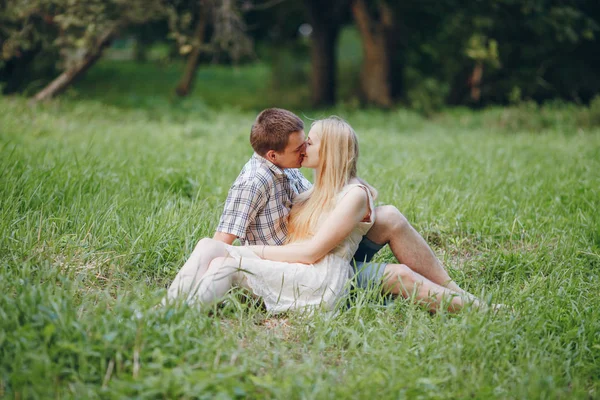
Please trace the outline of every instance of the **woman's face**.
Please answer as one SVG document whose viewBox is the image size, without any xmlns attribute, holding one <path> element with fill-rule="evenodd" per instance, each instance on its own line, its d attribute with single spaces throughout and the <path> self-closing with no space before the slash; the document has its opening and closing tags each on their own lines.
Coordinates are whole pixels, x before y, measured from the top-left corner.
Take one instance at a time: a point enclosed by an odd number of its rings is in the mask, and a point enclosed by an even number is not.
<svg viewBox="0 0 600 400">
<path fill-rule="evenodd" d="M 308 137 L 306 141 L 306 149 L 304 158 L 302 162 L 302 167 L 311 168 L 315 168 L 319 167 L 320 160 L 319 159 L 320 144 L 321 140 L 320 135 L 320 130 L 315 126 L 313 126 L 310 131 Z"/>
</svg>

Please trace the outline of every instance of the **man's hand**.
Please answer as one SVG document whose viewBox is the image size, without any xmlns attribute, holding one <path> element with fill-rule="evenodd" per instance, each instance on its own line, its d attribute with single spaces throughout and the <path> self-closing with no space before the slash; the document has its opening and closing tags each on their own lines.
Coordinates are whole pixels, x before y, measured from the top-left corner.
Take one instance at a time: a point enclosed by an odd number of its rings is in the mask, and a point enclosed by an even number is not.
<svg viewBox="0 0 600 400">
<path fill-rule="evenodd" d="M 237 240 L 237 236 L 230 234 L 216 231 L 212 239 L 218 240 L 227 244 L 231 245 L 236 238 Z"/>
</svg>

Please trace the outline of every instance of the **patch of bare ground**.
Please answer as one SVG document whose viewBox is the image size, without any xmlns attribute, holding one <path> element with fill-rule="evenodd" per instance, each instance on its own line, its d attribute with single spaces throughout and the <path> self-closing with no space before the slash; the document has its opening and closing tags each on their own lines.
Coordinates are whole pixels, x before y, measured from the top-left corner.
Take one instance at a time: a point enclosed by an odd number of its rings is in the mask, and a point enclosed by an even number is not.
<svg viewBox="0 0 600 400">
<path fill-rule="evenodd" d="M 284 315 L 278 316 L 265 316 L 255 315 L 254 320 L 254 325 L 260 333 L 264 333 L 275 338 L 285 340 L 290 340 L 294 338 L 292 334 L 293 328 L 288 317 Z M 220 318 L 219 324 L 225 334 L 226 333 L 240 328 L 238 321 L 233 319 L 223 318 L 215 315 L 216 318 Z"/>
<path fill-rule="evenodd" d="M 291 334 L 292 328 L 287 317 L 279 317 L 275 316 L 273 317 L 266 318 L 258 323 L 258 327 L 259 326 L 263 327 L 264 331 L 273 336 L 279 339 L 285 340 L 289 340 L 291 338 Z"/>
</svg>

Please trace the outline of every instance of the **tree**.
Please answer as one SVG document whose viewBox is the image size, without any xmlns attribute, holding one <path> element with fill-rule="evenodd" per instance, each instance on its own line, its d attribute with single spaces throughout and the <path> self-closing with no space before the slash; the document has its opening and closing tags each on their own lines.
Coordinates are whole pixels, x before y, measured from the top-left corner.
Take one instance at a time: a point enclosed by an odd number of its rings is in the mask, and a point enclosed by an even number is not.
<svg viewBox="0 0 600 400">
<path fill-rule="evenodd" d="M 470 93 L 471 101 L 478 103 L 481 98 L 481 87 L 483 78 L 484 68 L 486 64 L 496 68 L 500 66 L 498 54 L 498 48 L 496 40 L 492 39 L 488 40 L 484 35 L 475 34 L 470 38 L 466 51 L 466 55 L 475 62 L 472 72 L 468 80 L 468 84 L 470 88 Z"/>
<path fill-rule="evenodd" d="M 35 95 L 34 99 L 39 101 L 53 97 L 60 92 L 95 63 L 117 33 L 126 26 L 144 23 L 164 16 L 164 8 L 161 0 L 131 0 L 126 2 L 121 0 L 37 0 L 29 1 L 7 0 L 0 16 L 1 22 L 10 22 L 2 28 L 2 59 L 6 64 L 19 63 L 19 59 L 29 52 L 61 54 L 58 68 L 63 72 L 47 86 Z"/>
<path fill-rule="evenodd" d="M 59 57 L 58 50 L 53 41 L 58 35 L 57 25 L 52 23 L 52 18 L 47 9 L 45 2 L 31 3 L 29 7 L 25 7 L 16 0 L 0 3 L 0 82 L 3 93 L 11 93 L 27 89 L 31 81 L 55 74 L 56 68 L 55 60 Z"/>
<path fill-rule="evenodd" d="M 235 63 L 243 57 L 252 55 L 253 49 L 252 41 L 246 33 L 246 26 L 238 4 L 233 0 L 201 0 L 181 1 L 173 2 L 169 8 L 169 19 L 172 35 L 176 40 L 181 53 L 187 55 L 187 62 L 182 77 L 175 90 L 176 94 L 180 96 L 187 96 L 192 89 L 201 54 L 206 53 L 217 54 L 221 52 L 229 55 Z M 191 27 L 194 26 L 192 34 Z"/>
<path fill-rule="evenodd" d="M 551 98 L 560 97 L 578 101 L 588 101 L 600 88 L 600 83 L 594 71 L 600 66 L 591 49 L 598 46 L 595 38 L 599 29 L 598 23 L 599 9 L 596 1 L 555 1 L 541 2 L 533 0 L 496 0 L 492 2 L 474 2 L 446 16 L 435 42 L 446 44 L 437 50 L 452 61 L 439 69 L 444 73 L 443 78 L 453 83 L 448 100 L 453 104 L 461 104 L 477 102 L 490 103 L 506 103 L 513 93 L 520 93 L 522 97 L 541 101 Z M 477 76 L 483 76 L 478 83 Z"/>
<path fill-rule="evenodd" d="M 305 0 L 304 4 L 306 8 L 309 22 L 313 29 L 311 36 L 311 101 L 313 106 L 323 106 L 335 104 L 337 59 L 336 54 L 337 40 L 347 4 L 346 0 L 333 0 L 322 2 L 318 0 Z"/>
<path fill-rule="evenodd" d="M 542 2 L 535 0 L 500 0 L 467 2 L 456 0 L 405 0 L 401 1 L 387 0 L 395 15 L 402 43 L 401 52 L 397 50 L 391 53 L 394 58 L 402 53 L 405 63 L 403 68 L 405 88 L 409 102 L 416 97 L 420 103 L 431 102 L 441 105 L 440 98 L 450 104 L 484 105 L 490 103 L 507 103 L 512 93 L 521 93 L 523 97 L 540 101 L 551 98 L 560 97 L 584 102 L 590 100 L 600 89 L 600 79 L 596 71 L 600 68 L 600 58 L 595 56 L 600 12 L 599 2 L 590 0 L 551 0 Z"/>
<path fill-rule="evenodd" d="M 362 45 L 364 58 L 361 73 L 361 91 L 363 99 L 367 103 L 389 108 L 392 104 L 392 74 L 391 53 L 394 49 L 390 45 L 390 39 L 393 34 L 395 23 L 392 8 L 382 0 L 376 2 L 375 10 L 370 10 L 365 0 L 352 0 L 352 12 L 362 39 Z"/>
<path fill-rule="evenodd" d="M 198 0 L 187 4 L 187 10 L 178 12 L 177 8 L 172 6 L 169 11 L 170 16 L 169 20 L 171 29 L 175 34 L 180 52 L 184 54 L 188 54 L 187 62 L 182 76 L 175 90 L 177 96 L 187 96 L 191 91 L 200 57 L 202 51 L 206 45 L 205 40 L 208 21 L 212 12 L 213 3 L 210 1 Z M 190 20 L 196 20 L 193 34 L 190 36 L 181 33 L 178 22 L 186 17 Z M 182 18 L 181 13 L 186 16 Z"/>
<path fill-rule="evenodd" d="M 42 101 L 53 97 L 57 94 L 61 92 L 77 78 L 86 72 L 101 56 L 103 51 L 109 44 L 118 30 L 118 24 L 111 27 L 107 27 L 105 32 L 101 36 L 97 38 L 96 43 L 89 45 L 84 56 L 79 60 L 73 63 L 67 68 L 62 73 L 43 89 L 34 96 L 34 101 Z"/>
</svg>

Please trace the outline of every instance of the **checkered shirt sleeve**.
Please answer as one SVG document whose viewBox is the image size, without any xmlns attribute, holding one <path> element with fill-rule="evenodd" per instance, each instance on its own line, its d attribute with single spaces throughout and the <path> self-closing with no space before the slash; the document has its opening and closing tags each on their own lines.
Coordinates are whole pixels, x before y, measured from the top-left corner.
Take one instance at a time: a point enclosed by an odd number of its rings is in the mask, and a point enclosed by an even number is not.
<svg viewBox="0 0 600 400">
<path fill-rule="evenodd" d="M 217 230 L 219 232 L 232 234 L 240 238 L 244 238 L 251 222 L 255 220 L 258 213 L 265 208 L 268 200 L 268 182 L 260 180 L 256 180 L 251 182 L 235 182 L 229 191 Z"/>
</svg>

